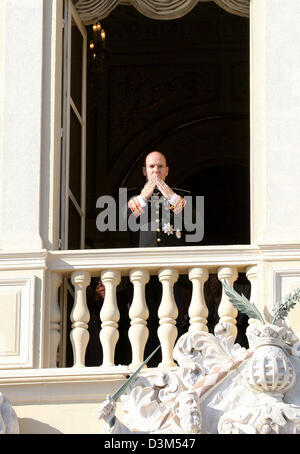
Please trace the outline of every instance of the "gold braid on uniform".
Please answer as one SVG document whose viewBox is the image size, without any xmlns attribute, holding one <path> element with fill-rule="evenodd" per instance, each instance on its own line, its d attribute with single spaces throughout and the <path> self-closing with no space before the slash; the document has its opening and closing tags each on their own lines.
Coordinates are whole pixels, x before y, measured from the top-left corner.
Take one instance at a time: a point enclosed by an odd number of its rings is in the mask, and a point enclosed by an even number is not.
<svg viewBox="0 0 300 454">
<path fill-rule="evenodd" d="M 186 203 L 185 199 L 179 195 L 178 195 L 176 200 L 174 204 L 175 205 L 170 205 L 170 209 L 176 214 L 180 213 L 183 209 Z"/>
<path fill-rule="evenodd" d="M 141 215 L 144 211 L 137 197 L 133 197 L 133 198 L 129 200 L 128 205 L 133 214 L 137 217 Z"/>
</svg>

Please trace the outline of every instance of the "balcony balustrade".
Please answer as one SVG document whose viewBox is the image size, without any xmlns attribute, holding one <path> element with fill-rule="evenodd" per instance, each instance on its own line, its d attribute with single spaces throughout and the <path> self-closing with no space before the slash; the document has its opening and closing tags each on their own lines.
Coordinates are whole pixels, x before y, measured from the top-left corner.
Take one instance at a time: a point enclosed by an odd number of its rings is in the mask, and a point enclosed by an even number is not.
<svg viewBox="0 0 300 454">
<path fill-rule="evenodd" d="M 58 367 L 58 351 L 61 356 L 62 341 L 66 335 L 70 336 L 73 353 L 73 368 L 85 368 L 85 359 L 87 347 L 91 340 L 88 326 L 90 318 L 86 294 L 86 290 L 93 277 L 100 277 L 105 289 L 105 295 L 99 315 L 101 324 L 100 335 L 102 358 L 99 371 L 116 370 L 115 357 L 117 343 L 121 341 L 119 333 L 120 313 L 118 306 L 118 287 L 125 276 L 132 287 L 132 299 L 128 303 L 128 316 L 130 320 L 130 326 L 127 334 L 131 350 L 124 359 L 127 370 L 135 370 L 144 360 L 147 342 L 153 334 L 148 328 L 149 309 L 145 290 L 151 276 L 155 276 L 161 286 L 162 294 L 157 311 L 158 325 L 157 334 L 161 347 L 161 360 L 157 367 L 163 368 L 176 366 L 172 356 L 173 349 L 178 335 L 177 323 L 179 314 L 174 295 L 174 285 L 182 274 L 190 285 L 190 300 L 185 302 L 188 307 L 188 330 L 208 331 L 209 308 L 205 296 L 204 287 L 212 273 L 219 282 L 226 280 L 232 288 L 242 272 L 251 287 L 251 300 L 256 301 L 256 284 L 258 257 L 255 249 L 248 246 L 224 246 L 220 247 L 188 247 L 184 248 L 91 250 L 81 251 L 58 251 L 49 253 L 48 264 L 51 280 L 50 341 L 49 367 Z M 223 291 L 217 308 L 218 320 L 214 329 L 222 331 L 222 323 L 226 322 L 230 328 L 226 335 L 237 337 L 237 312 Z M 66 334 L 66 325 L 63 321 L 65 313 L 62 288 L 67 279 L 73 284 L 74 300 L 69 322 L 70 332 Z M 132 358 L 127 363 L 125 358 Z"/>
</svg>

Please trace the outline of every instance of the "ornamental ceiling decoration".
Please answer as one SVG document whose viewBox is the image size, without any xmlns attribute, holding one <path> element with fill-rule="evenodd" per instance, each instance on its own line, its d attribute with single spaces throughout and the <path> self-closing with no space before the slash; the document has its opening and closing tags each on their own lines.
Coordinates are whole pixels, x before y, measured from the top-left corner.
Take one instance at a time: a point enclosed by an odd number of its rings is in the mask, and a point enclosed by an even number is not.
<svg viewBox="0 0 300 454">
<path fill-rule="evenodd" d="M 91 24 L 98 20 L 106 17 L 120 4 L 130 5 L 135 7 L 141 14 L 153 19 L 167 20 L 179 18 L 187 14 L 200 2 L 213 1 L 222 8 L 230 13 L 242 16 L 249 17 L 249 12 L 250 0 L 130 0 L 126 1 L 122 0 L 73 0 L 77 11 L 85 25 Z"/>
</svg>

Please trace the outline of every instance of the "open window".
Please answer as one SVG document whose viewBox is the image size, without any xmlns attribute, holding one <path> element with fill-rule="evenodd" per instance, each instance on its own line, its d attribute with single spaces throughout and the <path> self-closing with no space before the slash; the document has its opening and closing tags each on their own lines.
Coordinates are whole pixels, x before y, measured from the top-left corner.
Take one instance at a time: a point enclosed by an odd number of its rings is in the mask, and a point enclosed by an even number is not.
<svg viewBox="0 0 300 454">
<path fill-rule="evenodd" d="M 250 244 L 250 168 L 249 19 L 225 11 L 213 2 L 201 2 L 182 18 L 166 21 L 152 20 L 142 15 L 132 6 L 118 5 L 101 23 L 106 32 L 106 49 L 94 59 L 90 44 L 93 36 L 93 24 L 83 25 L 71 0 L 66 0 L 65 29 L 64 125 L 62 179 L 62 210 L 61 223 L 62 249 L 84 249 L 88 237 L 95 248 L 127 247 L 127 238 L 124 232 L 98 232 L 96 225 L 97 214 L 96 201 L 102 195 L 111 195 L 117 199 L 119 187 L 135 188 L 144 184 L 141 168 L 146 154 L 154 149 L 167 150 L 170 169 L 169 184 L 204 196 L 205 212 L 204 240 L 199 245 Z"/>
<path fill-rule="evenodd" d="M 97 231 L 96 224 L 97 211 L 96 202 L 100 195 L 118 196 L 118 187 L 134 188 L 144 183 L 141 168 L 146 154 L 154 149 L 169 150 L 170 182 L 172 186 L 188 189 L 205 197 L 205 224 L 203 245 L 250 244 L 250 153 L 249 82 L 249 18 L 236 16 L 225 11 L 213 2 L 201 2 L 183 18 L 166 21 L 152 20 L 142 15 L 134 7 L 123 4 L 114 9 L 101 23 L 106 32 L 106 49 L 97 54 L 90 46 L 93 36 L 93 23 L 83 25 L 71 0 L 65 0 L 64 109 L 62 187 L 62 236 L 64 249 L 78 249 L 86 247 L 88 237 L 92 240 L 92 247 L 99 248 L 126 247 L 126 240 L 121 233 Z M 71 283 L 66 280 L 64 290 L 65 323 L 69 323 L 74 294 Z M 70 345 L 64 345 L 63 358 L 68 357 L 67 350 L 71 351 Z"/>
<path fill-rule="evenodd" d="M 80 249 L 85 247 L 86 189 L 86 98 L 87 32 L 71 1 L 67 0 L 64 4 L 64 46 L 63 85 L 62 149 L 61 174 L 61 208 L 60 233 L 61 249 Z"/>
<path fill-rule="evenodd" d="M 63 35 L 63 73 L 61 148 L 61 193 L 60 216 L 60 249 L 85 249 L 86 197 L 86 89 L 87 53 L 87 32 L 71 0 L 65 0 L 64 4 Z M 70 315 L 74 300 L 74 289 L 70 279 L 64 278 L 63 284 L 60 295 L 61 303 L 63 310 L 62 318 L 63 332 L 66 333 L 70 331 Z M 60 366 L 67 365 L 70 354 L 69 340 L 65 335 L 61 340 L 59 360 Z"/>
</svg>

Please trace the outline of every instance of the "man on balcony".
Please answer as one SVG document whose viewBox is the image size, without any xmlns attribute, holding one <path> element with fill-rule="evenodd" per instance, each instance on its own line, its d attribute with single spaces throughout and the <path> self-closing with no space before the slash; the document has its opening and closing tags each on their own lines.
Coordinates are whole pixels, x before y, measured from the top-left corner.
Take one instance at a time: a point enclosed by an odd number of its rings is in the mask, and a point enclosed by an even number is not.
<svg viewBox="0 0 300 454">
<path fill-rule="evenodd" d="M 149 247 L 180 246 L 185 244 L 185 232 L 182 217 L 182 212 L 187 201 L 183 198 L 190 192 L 169 187 L 165 181 L 170 169 L 167 164 L 166 158 L 160 151 L 153 151 L 147 155 L 143 169 L 143 173 L 146 178 L 146 182 L 140 194 L 131 197 L 128 203 L 129 226 L 131 247 Z M 130 214 L 134 214 L 134 218 L 130 221 Z M 141 222 L 135 222 L 135 218 Z"/>
<path fill-rule="evenodd" d="M 187 220 L 183 218 L 184 210 L 187 205 L 186 198 L 191 192 L 169 187 L 166 181 L 169 171 L 165 155 L 158 151 L 153 151 L 146 156 L 145 163 L 142 170 L 146 180 L 145 184 L 140 193 L 129 198 L 127 213 L 131 247 L 159 247 L 182 246 L 186 245 L 186 230 Z M 146 345 L 146 357 L 160 343 L 157 336 L 158 320 L 157 313 L 162 294 L 161 284 L 156 276 L 152 276 L 146 288 L 146 298 L 150 312 L 148 322 L 149 331 L 151 335 Z M 174 287 L 174 295 L 179 313 L 177 323 L 178 335 L 181 336 L 188 328 L 187 303 L 190 299 L 190 288 L 186 276 L 180 276 Z M 153 358 L 150 365 L 156 363 Z M 193 230 L 188 227 L 188 231 Z"/>
</svg>

